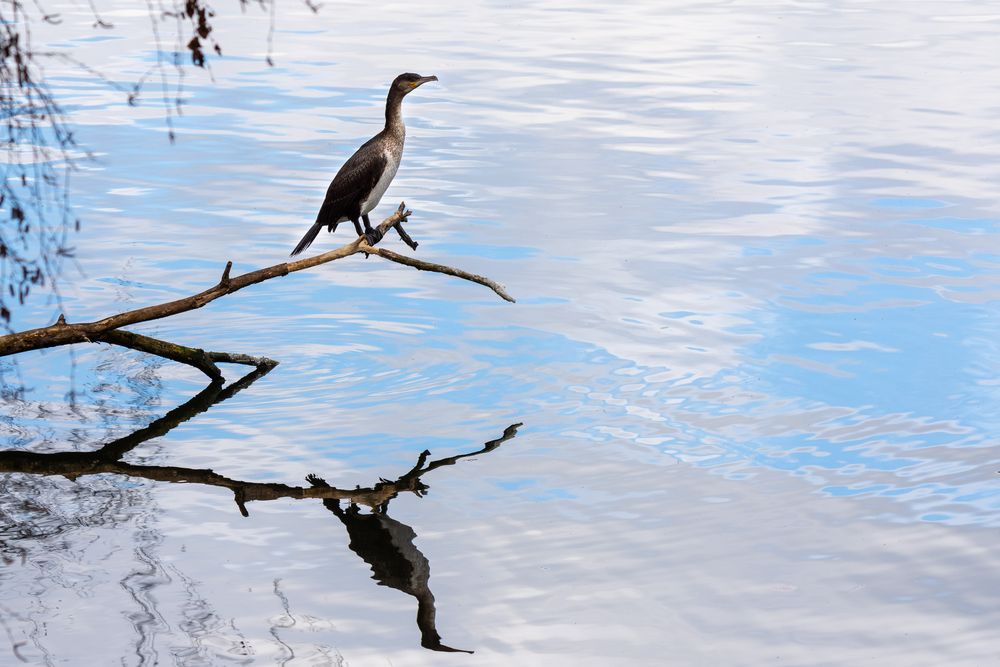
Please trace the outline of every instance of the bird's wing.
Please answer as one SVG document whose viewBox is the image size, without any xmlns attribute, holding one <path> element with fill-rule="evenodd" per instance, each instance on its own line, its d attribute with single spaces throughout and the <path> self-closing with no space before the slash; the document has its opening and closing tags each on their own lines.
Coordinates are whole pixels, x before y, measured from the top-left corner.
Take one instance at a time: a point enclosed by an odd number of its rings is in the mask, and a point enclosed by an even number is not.
<svg viewBox="0 0 1000 667">
<path fill-rule="evenodd" d="M 329 185 L 324 202 L 317 217 L 317 223 L 331 225 L 343 217 L 357 217 L 360 213 L 361 202 L 375 186 L 385 169 L 388 161 L 380 143 L 376 137 L 367 142 L 346 161 Z"/>
</svg>

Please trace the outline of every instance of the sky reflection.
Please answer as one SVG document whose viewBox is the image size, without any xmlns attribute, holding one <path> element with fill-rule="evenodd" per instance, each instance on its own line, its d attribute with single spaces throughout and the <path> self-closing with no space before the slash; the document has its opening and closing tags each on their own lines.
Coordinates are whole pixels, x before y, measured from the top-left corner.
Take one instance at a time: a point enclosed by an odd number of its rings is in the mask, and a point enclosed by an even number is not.
<svg viewBox="0 0 1000 667">
<path fill-rule="evenodd" d="M 998 218 L 1000 71 L 995 67 L 997 3 L 698 3 L 585 4 L 551 0 L 526 3 L 339 4 L 314 15 L 302 4 L 282 8 L 275 34 L 275 69 L 263 66 L 267 14 L 218 11 L 225 57 L 186 77 L 176 145 L 167 144 L 163 103 L 151 88 L 135 109 L 94 79 L 54 62 L 49 72 L 96 161 L 83 163 L 72 192 L 85 226 L 78 242 L 81 271 L 62 286 L 69 319 L 82 320 L 196 291 L 216 280 L 227 259 L 241 272 L 285 260 L 344 156 L 380 126 L 385 85 L 400 71 L 434 73 L 440 86 L 406 102 L 407 154 L 382 208 L 407 200 L 419 256 L 496 277 L 519 301 L 512 307 L 478 287 L 360 257 L 262 285 L 139 331 L 191 345 L 272 357 L 283 363 L 251 389 L 135 452 L 129 463 L 207 468 L 232 478 L 295 485 L 319 467 L 330 484 L 350 487 L 391 466 L 406 467 L 424 450 L 453 452 L 505 424 L 526 422 L 518 441 L 493 453 L 481 477 L 448 477 L 426 499 L 394 501 L 394 517 L 420 526 L 416 545 L 434 564 L 434 596 L 451 610 L 447 641 L 476 649 L 480 664 L 684 664 L 824 663 L 984 664 L 997 650 L 989 530 L 1000 525 L 998 432 Z M 414 624 L 397 591 L 372 591 L 366 565 L 310 528 L 327 509 L 306 512 L 277 500 L 245 522 L 220 509 L 220 493 L 107 476 L 89 482 L 97 495 L 79 513 L 118 516 L 114 530 L 53 510 L 72 533 L 67 549 L 5 578 L 7 606 L 35 591 L 19 629 L 47 619 L 55 627 L 106 602 L 151 631 L 140 638 L 188 665 L 215 658 L 276 665 L 293 645 L 303 664 L 437 664 L 398 630 Z M 4 402 L 3 448 L 70 451 L 142 426 L 202 388 L 196 372 L 95 347 L 27 356 L 3 368 L 4 382 L 28 390 Z M 59 43 L 121 82 L 134 81 L 156 58 L 144 8 L 109 8 L 115 40 L 94 41 L 85 7 L 63 3 Z M 37 482 L 52 508 L 69 508 L 86 493 L 65 479 Z M 54 321 L 56 306 L 39 300 L 16 314 L 20 328 Z M 79 632 L 64 629 L 53 644 L 94 648 Z M 161 600 L 162 620 L 148 614 L 145 594 Z M 72 388 L 85 397 L 71 412 L 63 407 Z M 340 234 L 316 241 L 323 250 L 348 239 Z M 138 573 L 121 588 L 115 572 Z M 97 630 L 122 633 L 112 618 Z"/>
</svg>

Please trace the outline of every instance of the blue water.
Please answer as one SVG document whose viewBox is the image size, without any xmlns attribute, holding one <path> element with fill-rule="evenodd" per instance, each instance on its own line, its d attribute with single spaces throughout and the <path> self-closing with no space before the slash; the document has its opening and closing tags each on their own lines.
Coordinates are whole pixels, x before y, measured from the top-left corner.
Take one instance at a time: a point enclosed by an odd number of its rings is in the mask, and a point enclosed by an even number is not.
<svg viewBox="0 0 1000 667">
<path fill-rule="evenodd" d="M 513 6 L 490 3 L 278 8 L 273 69 L 263 64 L 268 13 L 216 8 L 225 57 L 185 76 L 172 146 L 156 81 L 134 109 L 99 81 L 65 66 L 49 71 L 86 147 L 98 154 L 73 177 L 72 200 L 84 224 L 60 289 L 67 318 L 82 321 L 199 291 L 217 280 L 227 259 L 239 273 L 281 262 L 308 226 L 331 176 L 355 147 L 380 128 L 386 85 L 402 70 L 439 76 L 406 99 L 407 146 L 401 169 L 373 219 L 407 201 L 418 257 L 471 270 L 502 282 L 519 302 L 509 305 L 479 286 L 361 256 L 260 284 L 188 314 L 135 327 L 137 331 L 198 347 L 272 357 L 282 363 L 248 389 L 126 455 L 127 463 L 209 469 L 233 479 L 300 485 L 310 472 L 346 489 L 403 474 L 426 448 L 438 457 L 474 451 L 516 422 L 525 425 L 498 449 L 427 474 L 428 496 L 400 495 L 388 514 L 412 527 L 429 566 L 444 641 L 477 654 L 440 654 L 421 649 L 411 597 L 376 582 L 320 502 L 288 499 L 250 503 L 243 519 L 226 489 L 108 474 L 79 478 L 5 474 L 1 617 L 28 664 L 467 664 L 579 665 L 640 664 L 988 664 L 998 653 L 992 530 L 1000 526 L 998 220 L 1000 74 L 993 65 L 1000 3 L 645 3 L 626 5 L 545 1 Z M 147 424 L 204 388 L 194 370 L 101 346 L 80 346 L 5 361 L 4 382 L 27 391 L 4 405 L 3 447 L 46 451 L 86 450 Z M 121 40 L 95 42 L 83 9 L 68 5 L 58 43 L 124 83 L 157 60 L 144 12 L 107 8 Z M 18 329 L 52 322 L 60 309 L 40 296 L 14 314 Z M 318 252 L 350 240 L 344 227 L 316 242 Z M 87 625 L 91 608 L 115 610 Z"/>
</svg>

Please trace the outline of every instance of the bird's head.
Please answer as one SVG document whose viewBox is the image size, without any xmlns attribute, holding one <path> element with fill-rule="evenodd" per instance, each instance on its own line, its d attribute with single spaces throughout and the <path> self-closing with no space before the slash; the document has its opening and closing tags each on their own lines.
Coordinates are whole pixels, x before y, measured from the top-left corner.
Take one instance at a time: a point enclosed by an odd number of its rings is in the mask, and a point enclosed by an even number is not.
<svg viewBox="0 0 1000 667">
<path fill-rule="evenodd" d="M 404 73 L 396 77 L 392 84 L 392 90 L 404 95 L 408 93 L 427 82 L 438 80 L 436 76 L 422 76 L 412 73 Z"/>
</svg>

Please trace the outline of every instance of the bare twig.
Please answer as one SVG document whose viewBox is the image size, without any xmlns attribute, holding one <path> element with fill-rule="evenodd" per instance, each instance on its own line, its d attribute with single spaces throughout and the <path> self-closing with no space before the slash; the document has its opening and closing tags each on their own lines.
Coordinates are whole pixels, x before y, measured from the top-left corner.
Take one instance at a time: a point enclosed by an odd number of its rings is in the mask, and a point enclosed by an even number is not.
<svg viewBox="0 0 1000 667">
<path fill-rule="evenodd" d="M 223 380 L 223 375 L 216 363 L 232 363 L 262 367 L 274 367 L 277 362 L 267 358 L 221 352 L 210 352 L 197 348 L 193 348 L 119 329 L 106 332 L 97 338 L 95 342 L 105 342 L 151 354 L 192 366 L 200 370 L 213 380 Z"/>
<path fill-rule="evenodd" d="M 377 255 L 394 262 L 413 267 L 419 270 L 436 272 L 454 276 L 489 287 L 500 297 L 509 302 L 514 303 L 515 299 L 509 295 L 501 285 L 488 278 L 462 270 L 405 256 L 383 248 L 375 248 L 363 243 L 361 249 L 366 252 Z"/>
<path fill-rule="evenodd" d="M 58 300 L 59 294 L 56 284 L 63 259 L 73 255 L 67 243 L 68 233 L 76 225 L 64 198 L 63 180 L 67 179 L 77 154 L 77 146 L 64 111 L 46 82 L 44 65 L 33 51 L 32 30 L 35 21 L 58 23 L 58 15 L 48 13 L 40 1 L 3 0 L 0 4 L 0 130 L 3 135 L 3 158 L 0 165 L 0 324 L 4 329 L 10 325 L 12 304 L 23 304 L 33 290 L 46 286 Z"/>
<path fill-rule="evenodd" d="M 405 230 L 404 230 L 401 222 L 395 225 L 395 229 L 400 237 L 412 250 L 416 250 L 419 244 L 413 240 Z"/>
</svg>

